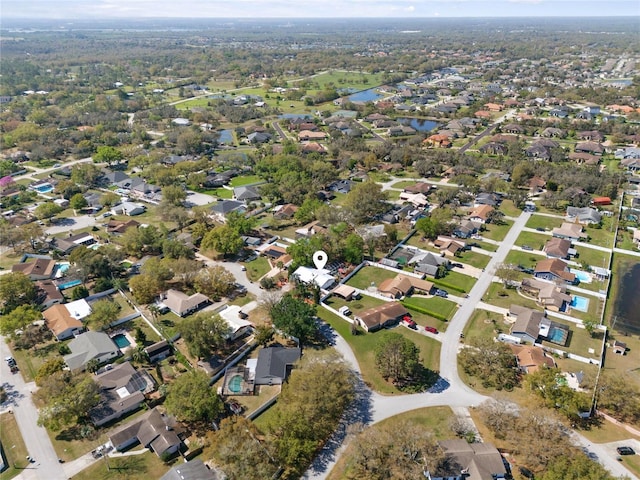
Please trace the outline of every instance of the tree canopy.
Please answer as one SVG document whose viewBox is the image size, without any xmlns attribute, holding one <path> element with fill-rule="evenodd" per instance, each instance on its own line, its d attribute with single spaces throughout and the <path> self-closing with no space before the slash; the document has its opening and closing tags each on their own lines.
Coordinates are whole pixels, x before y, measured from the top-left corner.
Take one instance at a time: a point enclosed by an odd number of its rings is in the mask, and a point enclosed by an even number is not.
<svg viewBox="0 0 640 480">
<path fill-rule="evenodd" d="M 20 272 L 13 272 L 0 276 L 0 301 L 3 307 L 3 313 L 9 313 L 20 305 L 35 304 L 37 297 L 37 289 L 29 277 Z"/>
<path fill-rule="evenodd" d="M 481 338 L 470 338 L 468 341 L 468 346 L 462 349 L 458 356 L 458 360 L 466 373 L 478 379 L 485 388 L 511 389 L 519 383 L 519 377 L 516 360 L 510 348 L 502 342 L 495 342 L 491 339 Z"/>
<path fill-rule="evenodd" d="M 219 396 L 213 391 L 209 384 L 210 379 L 206 373 L 200 370 L 195 370 L 184 374 L 177 377 L 175 381 L 168 386 L 165 404 L 167 411 L 181 421 L 190 422 L 210 422 L 215 420 L 222 412 L 224 408 L 223 403 Z"/>
<path fill-rule="evenodd" d="M 279 302 L 272 306 L 269 313 L 274 326 L 287 334 L 297 338 L 302 345 L 315 337 L 318 329 L 315 318 L 316 312 L 316 306 L 308 303 L 301 299 L 297 298 L 290 293 L 286 293 Z"/>
<path fill-rule="evenodd" d="M 397 384 L 402 384 L 409 383 L 414 380 L 419 371 L 421 365 L 420 358 L 420 352 L 417 346 L 409 339 L 398 333 L 392 332 L 383 332 L 378 340 L 375 350 L 375 360 L 377 369 L 385 379 Z"/>
<path fill-rule="evenodd" d="M 182 337 L 185 341 L 190 354 L 198 359 L 207 358 L 219 348 L 223 345 L 230 332 L 230 328 L 224 319 L 221 318 L 217 313 L 207 312 L 202 312 L 183 319 L 179 326 L 179 330 Z"/>
</svg>

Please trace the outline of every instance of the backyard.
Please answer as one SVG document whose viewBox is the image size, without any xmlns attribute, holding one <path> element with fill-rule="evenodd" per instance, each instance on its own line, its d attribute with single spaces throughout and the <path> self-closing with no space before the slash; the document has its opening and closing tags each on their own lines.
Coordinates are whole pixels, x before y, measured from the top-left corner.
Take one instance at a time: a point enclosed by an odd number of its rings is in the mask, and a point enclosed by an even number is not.
<svg viewBox="0 0 640 480">
<path fill-rule="evenodd" d="M 365 266 L 358 271 L 355 275 L 350 278 L 347 284 L 353 287 L 364 290 L 373 284 L 378 287 L 382 281 L 390 278 L 394 278 L 398 273 L 393 271 L 371 266 Z"/>
<path fill-rule="evenodd" d="M 362 311 L 382 305 L 386 303 L 385 301 L 365 294 L 366 295 L 360 295 L 360 298 L 349 301 L 346 301 L 341 297 L 334 295 L 330 296 L 324 303 L 336 310 L 338 310 L 343 306 L 347 306 L 352 312 L 353 316 L 359 315 Z"/>
</svg>

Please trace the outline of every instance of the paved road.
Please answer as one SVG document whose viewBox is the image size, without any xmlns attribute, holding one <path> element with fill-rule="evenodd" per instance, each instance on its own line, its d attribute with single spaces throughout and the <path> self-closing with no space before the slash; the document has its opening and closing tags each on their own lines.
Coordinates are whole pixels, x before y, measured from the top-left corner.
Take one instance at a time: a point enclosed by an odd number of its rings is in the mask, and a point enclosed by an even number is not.
<svg viewBox="0 0 640 480">
<path fill-rule="evenodd" d="M 25 383 L 21 374 L 12 374 L 3 358 L 12 355 L 4 337 L 0 337 L 0 355 L 3 359 L 0 368 L 0 375 L 2 379 L 2 384 L 9 396 L 8 400 L 2 406 L 3 411 L 9 409 L 13 412 L 23 439 L 28 451 L 29 455 L 35 459 L 36 463 L 31 464 L 16 478 L 26 480 L 57 480 L 67 478 L 61 466 L 57 461 L 57 456 L 45 428 L 37 426 L 38 412 L 31 398 L 31 391 L 36 388 L 34 383 Z M 27 463 L 25 458 L 22 467 Z M 6 444 L 4 448 L 11 448 Z"/>
</svg>

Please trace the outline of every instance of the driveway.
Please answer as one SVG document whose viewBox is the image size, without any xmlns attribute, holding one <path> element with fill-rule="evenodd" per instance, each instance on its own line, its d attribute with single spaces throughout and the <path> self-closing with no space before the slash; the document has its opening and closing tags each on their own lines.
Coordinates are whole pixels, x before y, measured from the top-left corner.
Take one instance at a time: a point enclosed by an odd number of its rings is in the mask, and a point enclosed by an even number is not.
<svg viewBox="0 0 640 480">
<path fill-rule="evenodd" d="M 26 383 L 21 374 L 11 374 L 10 370 L 3 358 L 12 355 L 4 337 L 0 337 L 0 355 L 3 359 L 0 366 L 0 376 L 2 380 L 2 384 L 8 394 L 9 398 L 2 406 L 3 410 L 9 409 L 13 412 L 24 442 L 30 455 L 37 461 L 26 468 L 15 478 L 22 479 L 54 480 L 68 478 L 57 460 L 58 458 L 47 433 L 45 429 L 37 425 L 38 412 L 31 398 L 31 391 L 36 388 L 34 383 Z M 5 445 L 4 448 L 11 448 Z"/>
<path fill-rule="evenodd" d="M 202 206 L 210 204 L 216 202 L 216 198 L 210 195 L 191 191 L 187 191 L 186 202 L 194 206 Z"/>
<path fill-rule="evenodd" d="M 44 230 L 49 235 L 53 235 L 61 233 L 73 233 L 73 231 L 94 226 L 96 223 L 96 218 L 89 215 L 81 215 L 77 216 L 58 219 Z"/>
</svg>

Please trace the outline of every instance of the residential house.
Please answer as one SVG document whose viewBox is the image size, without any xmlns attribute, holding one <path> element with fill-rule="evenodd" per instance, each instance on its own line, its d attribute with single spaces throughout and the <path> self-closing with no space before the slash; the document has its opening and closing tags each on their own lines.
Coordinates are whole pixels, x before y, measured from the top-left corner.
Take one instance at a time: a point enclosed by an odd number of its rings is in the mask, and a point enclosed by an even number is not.
<svg viewBox="0 0 640 480">
<path fill-rule="evenodd" d="M 576 137 L 580 140 L 595 142 L 603 142 L 605 139 L 605 135 L 598 131 L 582 131 L 576 133 Z"/>
<path fill-rule="evenodd" d="M 547 310 L 558 312 L 566 312 L 571 302 L 571 296 L 567 294 L 564 286 L 559 285 L 530 278 L 524 278 L 521 283 L 521 290 L 526 293 L 535 297 L 537 304 L 543 307 Z"/>
<path fill-rule="evenodd" d="M 62 304 L 65 300 L 63 295 L 53 281 L 49 280 L 44 280 L 35 282 L 36 287 L 40 290 L 40 304 L 42 308 L 48 308 L 56 304 Z"/>
<path fill-rule="evenodd" d="M 396 323 L 409 314 L 408 310 L 399 302 L 387 302 L 385 304 L 362 311 L 355 317 L 355 321 L 368 332 L 374 331 L 387 325 Z"/>
<path fill-rule="evenodd" d="M 445 255 L 450 257 L 455 256 L 456 253 L 467 249 L 466 242 L 452 237 L 442 236 L 438 236 L 434 242 L 433 240 L 433 245 L 441 251 Z"/>
<path fill-rule="evenodd" d="M 254 385 L 280 385 L 285 381 L 294 365 L 301 357 L 301 348 L 268 347 L 260 350 L 257 361 L 255 372 Z"/>
<path fill-rule="evenodd" d="M 162 480 L 221 480 L 226 477 L 220 474 L 215 470 L 211 470 L 208 466 L 203 463 L 201 459 L 197 458 L 174 466 L 159 479 Z"/>
<path fill-rule="evenodd" d="M 524 127 L 520 125 L 511 123 L 506 125 L 502 127 L 502 131 L 506 133 L 513 134 L 523 134 L 525 131 Z"/>
<path fill-rule="evenodd" d="M 575 284 L 577 279 L 575 275 L 569 271 L 567 263 L 557 258 L 549 258 L 539 261 L 536 265 L 534 272 L 535 277 L 554 282 L 561 282 L 571 284 Z"/>
<path fill-rule="evenodd" d="M 554 368 L 556 365 L 552 357 L 547 355 L 545 351 L 540 347 L 525 345 L 519 345 L 511 344 L 509 345 L 515 356 L 518 367 L 524 374 L 534 373 L 543 367 Z"/>
<path fill-rule="evenodd" d="M 572 152 L 568 154 L 568 159 L 575 162 L 580 165 L 584 164 L 585 165 L 596 165 L 600 163 L 601 159 L 599 156 L 593 155 L 588 153 L 578 152 Z"/>
<path fill-rule="evenodd" d="M 324 226 L 318 221 L 314 221 L 300 228 L 295 231 L 297 239 L 303 237 L 308 238 L 316 234 L 324 234 L 328 232 L 328 229 Z"/>
<path fill-rule="evenodd" d="M 29 277 L 31 281 L 40 280 L 46 280 L 52 277 L 56 265 L 56 261 L 48 257 L 44 258 L 36 258 L 26 262 L 15 264 L 12 267 L 12 272 L 19 272 Z"/>
<path fill-rule="evenodd" d="M 330 191 L 338 193 L 345 194 L 349 193 L 353 187 L 353 182 L 350 180 L 338 180 L 331 183 L 328 187 Z"/>
<path fill-rule="evenodd" d="M 607 206 L 612 204 L 610 197 L 594 197 L 591 202 L 593 206 Z"/>
<path fill-rule="evenodd" d="M 200 293 L 195 293 L 189 296 L 182 292 L 174 289 L 168 289 L 163 296 L 162 304 L 171 310 L 172 312 L 180 317 L 184 317 L 201 309 L 210 304 L 211 300 L 207 296 Z"/>
<path fill-rule="evenodd" d="M 479 151 L 484 154 L 493 155 L 506 155 L 508 152 L 508 147 L 506 144 L 495 142 L 489 142 L 479 148 Z"/>
<path fill-rule="evenodd" d="M 624 343 L 617 340 L 614 340 L 612 347 L 614 354 L 625 355 L 627 350 L 627 345 Z"/>
<path fill-rule="evenodd" d="M 405 202 L 411 203 L 414 207 L 422 208 L 426 207 L 429 203 L 427 198 L 424 194 L 420 193 L 411 193 L 404 191 L 399 194 L 399 199 Z"/>
<path fill-rule="evenodd" d="M 291 277 L 305 284 L 314 284 L 323 290 L 329 290 L 335 283 L 335 278 L 331 275 L 329 270 L 312 268 L 301 266 L 292 273 Z"/>
<path fill-rule="evenodd" d="M 72 250 L 81 245 L 88 246 L 96 243 L 96 239 L 91 234 L 87 233 L 81 233 L 73 235 L 71 233 L 67 238 L 60 238 L 54 239 L 51 245 L 58 251 L 64 254 L 69 254 Z"/>
<path fill-rule="evenodd" d="M 211 214 L 214 218 L 216 220 L 222 223 L 226 223 L 226 217 L 232 212 L 236 212 L 242 214 L 246 213 L 247 209 L 246 205 L 244 203 L 237 200 L 221 200 L 214 204 L 211 208 Z"/>
<path fill-rule="evenodd" d="M 111 213 L 114 215 L 122 215 L 133 216 L 142 214 L 146 211 L 146 207 L 143 204 L 126 201 L 128 202 L 123 202 L 111 208 Z"/>
<path fill-rule="evenodd" d="M 420 193 L 424 195 L 428 194 L 434 187 L 430 184 L 425 182 L 419 182 L 415 184 L 405 187 L 404 191 L 409 193 L 416 194 Z"/>
<path fill-rule="evenodd" d="M 434 283 L 408 275 L 398 274 L 395 277 L 383 280 L 378 287 L 378 292 L 381 294 L 390 298 L 396 299 L 404 297 L 411 294 L 415 290 L 428 294 L 434 289 Z"/>
<path fill-rule="evenodd" d="M 229 333 L 226 338 L 230 341 L 234 341 L 245 335 L 250 334 L 253 330 L 253 325 L 246 319 L 247 315 L 242 313 L 240 306 L 234 305 L 227 305 L 225 308 L 218 312 L 220 316 L 227 324 L 229 328 Z"/>
<path fill-rule="evenodd" d="M 486 204 L 482 204 L 474 208 L 469 215 L 468 218 L 471 222 L 482 224 L 488 223 L 491 213 L 495 210 L 492 206 Z"/>
<path fill-rule="evenodd" d="M 519 338 L 523 341 L 533 344 L 537 342 L 540 336 L 546 337 L 550 326 L 550 321 L 545 317 L 545 313 L 516 305 L 511 305 L 509 312 L 509 317 L 517 317 L 511 328 L 511 335 Z"/>
<path fill-rule="evenodd" d="M 478 232 L 480 225 L 479 223 L 476 223 L 470 220 L 462 220 L 454 227 L 452 234 L 458 238 L 467 239 Z"/>
<path fill-rule="evenodd" d="M 84 326 L 81 320 L 71 315 L 66 305 L 60 304 L 55 304 L 46 309 L 43 313 L 45 324 L 53 334 L 57 340 L 61 341 L 78 335 L 84 331 Z"/>
<path fill-rule="evenodd" d="M 63 357 L 67 365 L 71 371 L 84 370 L 88 362 L 95 359 L 99 364 L 115 359 L 120 355 L 120 351 L 112 339 L 105 332 L 87 331 L 77 336 L 69 342 L 68 346 L 71 351 L 71 353 Z"/>
<path fill-rule="evenodd" d="M 327 138 L 327 134 L 325 132 L 319 131 L 303 130 L 298 133 L 298 141 L 312 141 L 323 140 Z"/>
<path fill-rule="evenodd" d="M 154 363 L 162 360 L 172 355 L 173 353 L 173 349 L 171 345 L 166 340 L 162 340 L 146 347 L 144 349 L 148 357 L 150 363 Z"/>
<path fill-rule="evenodd" d="M 177 452 L 182 442 L 175 431 L 174 422 L 169 418 L 160 413 L 158 409 L 154 408 L 140 417 L 136 422 L 117 432 L 109 437 L 110 442 L 119 453 L 138 443 L 145 447 L 150 449 L 160 457 L 166 455 L 170 455 Z"/>
<path fill-rule="evenodd" d="M 136 228 L 140 226 L 140 223 L 133 219 L 126 221 L 120 221 L 111 219 L 107 224 L 106 230 L 108 234 L 109 233 L 117 235 L 122 234 L 129 228 Z"/>
<path fill-rule="evenodd" d="M 238 201 L 244 202 L 248 202 L 260 200 L 261 196 L 256 187 L 248 185 L 234 188 L 233 193 L 233 198 Z"/>
<path fill-rule="evenodd" d="M 588 236 L 584 233 L 582 225 L 575 223 L 571 223 L 563 222 L 561 227 L 557 227 L 553 228 L 552 232 L 552 236 L 563 239 L 567 239 L 573 241 L 577 241 Z"/>
<path fill-rule="evenodd" d="M 510 477 L 501 454 L 491 443 L 475 443 L 469 444 L 465 439 L 456 439 L 438 442 L 447 460 L 440 469 L 429 473 L 430 480 L 493 480 L 506 479 Z"/>
<path fill-rule="evenodd" d="M 543 248 L 543 250 L 549 258 L 569 259 L 570 256 L 576 256 L 576 250 L 571 248 L 571 241 L 563 238 L 553 237 L 548 240 Z"/>
<path fill-rule="evenodd" d="M 586 153 L 594 155 L 601 156 L 604 152 L 604 148 L 602 144 L 596 142 L 589 141 L 585 142 L 580 142 L 576 144 L 574 151 L 578 153 Z"/>
<path fill-rule="evenodd" d="M 120 418 L 126 414 L 136 410 L 141 407 L 145 400 L 145 394 L 155 391 L 155 381 L 144 369 L 136 370 L 130 362 L 124 362 L 93 377 L 100 389 L 100 402 L 88 412 L 92 422 L 97 427 Z"/>
<path fill-rule="evenodd" d="M 547 127 L 542 131 L 541 136 L 547 138 L 563 138 L 566 136 L 566 132 L 563 130 L 559 128 L 551 127 Z"/>
<path fill-rule="evenodd" d="M 566 213 L 566 217 L 567 222 L 574 223 L 587 224 L 596 224 L 601 222 L 602 218 L 601 214 L 593 208 L 589 207 L 567 207 Z"/>
<path fill-rule="evenodd" d="M 252 132 L 254 133 L 250 133 L 247 137 L 247 142 L 250 144 L 260 144 L 269 142 L 272 138 L 272 135 L 266 132 Z"/>
<path fill-rule="evenodd" d="M 538 176 L 534 176 L 529 180 L 528 184 L 530 193 L 534 195 L 538 194 L 543 192 L 546 185 L 546 181 Z"/>
<path fill-rule="evenodd" d="M 422 252 L 413 256 L 407 263 L 414 265 L 414 272 L 428 275 L 435 278 L 439 277 L 439 271 L 441 266 L 447 267 L 451 264 L 446 257 L 434 255 L 432 252 Z"/>
<path fill-rule="evenodd" d="M 274 218 L 281 220 L 285 220 L 293 218 L 293 217 L 298 209 L 298 206 L 291 204 L 286 204 L 284 205 L 279 205 L 274 208 Z"/>
<path fill-rule="evenodd" d="M 355 288 L 350 286 L 346 284 L 340 284 L 332 290 L 332 294 L 340 297 L 347 301 L 349 301 L 356 297 L 358 294 Z"/>
<path fill-rule="evenodd" d="M 487 205 L 495 207 L 499 205 L 501 201 L 501 197 L 497 194 L 484 192 L 478 194 L 475 198 L 474 203 L 474 207 L 477 207 L 481 205 Z"/>
</svg>

